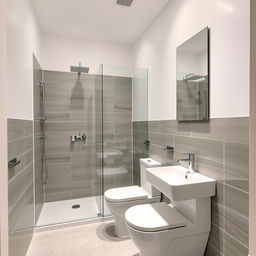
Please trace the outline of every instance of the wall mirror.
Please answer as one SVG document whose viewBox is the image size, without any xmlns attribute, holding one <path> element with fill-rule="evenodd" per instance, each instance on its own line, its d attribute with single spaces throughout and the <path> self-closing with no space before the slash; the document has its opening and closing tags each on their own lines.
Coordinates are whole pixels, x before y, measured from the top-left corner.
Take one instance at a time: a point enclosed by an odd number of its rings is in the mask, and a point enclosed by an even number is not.
<svg viewBox="0 0 256 256">
<path fill-rule="evenodd" d="M 207 27 L 177 48 L 177 118 L 178 121 L 204 121 L 209 120 L 209 31 L 208 27 Z"/>
</svg>

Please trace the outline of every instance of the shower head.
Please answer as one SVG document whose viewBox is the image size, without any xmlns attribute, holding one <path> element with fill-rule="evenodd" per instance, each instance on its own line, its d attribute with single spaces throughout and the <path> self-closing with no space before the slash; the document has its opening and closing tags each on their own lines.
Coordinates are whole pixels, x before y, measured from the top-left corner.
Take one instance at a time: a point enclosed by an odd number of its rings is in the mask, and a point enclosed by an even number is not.
<svg viewBox="0 0 256 256">
<path fill-rule="evenodd" d="M 127 6 L 125 7 L 130 7 L 132 3 L 134 0 L 116 0 L 116 4 L 118 5 Z"/>
<path fill-rule="evenodd" d="M 84 73 L 88 73 L 89 71 L 89 67 L 83 67 L 82 68 L 81 63 L 79 63 L 79 66 L 70 66 L 70 70 L 71 72 L 75 72 L 79 74 Z"/>
</svg>

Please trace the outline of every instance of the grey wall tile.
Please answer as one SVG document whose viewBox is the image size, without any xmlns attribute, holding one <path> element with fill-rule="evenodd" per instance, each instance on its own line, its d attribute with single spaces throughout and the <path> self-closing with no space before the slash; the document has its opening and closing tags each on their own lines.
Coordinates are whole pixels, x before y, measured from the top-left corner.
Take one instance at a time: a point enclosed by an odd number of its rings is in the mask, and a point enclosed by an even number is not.
<svg viewBox="0 0 256 256">
<path fill-rule="evenodd" d="M 145 142 L 145 140 L 149 140 L 149 135 L 147 131 L 143 130 L 140 131 L 140 130 L 133 129 L 133 136 L 134 140 L 139 140 L 143 142 Z"/>
<path fill-rule="evenodd" d="M 71 149 L 70 142 L 63 142 L 51 143 L 47 141 L 46 146 L 46 150 L 47 154 L 55 153 L 59 153 L 70 152 L 70 147 Z"/>
<path fill-rule="evenodd" d="M 34 220 L 33 177 L 33 168 L 32 153 L 32 149 L 27 152 L 23 151 L 20 158 L 21 162 L 20 166 L 15 167 L 24 169 L 17 171 L 16 176 L 12 176 L 12 178 L 8 184 L 8 193 L 9 215 L 9 252 L 10 256 L 25 256 L 31 240 L 32 238 L 34 226 Z M 27 135 L 28 131 L 27 127 L 30 125 L 32 126 L 32 122 L 28 121 L 28 126 L 23 126 L 23 132 L 20 133 L 19 136 Z M 19 143 L 20 138 L 8 142 L 12 144 L 11 150 L 9 150 L 9 155 L 13 148 L 14 142 Z M 24 119 L 19 122 L 16 119 L 15 123 L 18 125 L 24 123 Z M 13 129 L 11 125 L 8 129 Z M 33 130 L 29 128 L 29 132 Z M 10 133 L 15 134 L 11 130 Z M 9 168 L 9 175 L 11 170 Z"/>
<path fill-rule="evenodd" d="M 205 253 L 204 255 L 207 256 L 222 256 L 224 255 L 210 244 L 208 242 Z"/>
<path fill-rule="evenodd" d="M 71 114 L 69 113 L 47 113 L 46 116 L 46 118 L 48 121 L 53 120 L 58 120 L 63 121 L 72 119 L 71 118 Z"/>
<path fill-rule="evenodd" d="M 225 205 L 224 190 L 224 184 L 220 182 L 217 182 L 216 185 L 216 193 L 214 197 L 212 198 L 211 203 L 211 211 L 212 223 L 221 228 L 224 229 L 224 217 L 225 219 L 224 210 Z"/>
<path fill-rule="evenodd" d="M 92 131 L 93 127 L 93 122 L 72 121 L 64 121 L 60 122 L 54 121 L 46 121 L 46 132 L 57 132 L 82 131 Z"/>
<path fill-rule="evenodd" d="M 172 165 L 176 163 L 174 159 L 174 155 L 173 152 L 171 152 L 165 151 L 163 146 L 160 146 L 152 144 L 152 145 L 149 146 L 149 150 L 148 152 L 150 157 L 158 161 L 163 165 Z"/>
<path fill-rule="evenodd" d="M 132 93 L 130 92 L 125 92 L 115 91 L 114 94 L 114 104 L 131 104 L 132 100 Z"/>
<path fill-rule="evenodd" d="M 52 197 L 55 201 L 67 199 L 70 197 L 65 195 L 70 195 L 70 191 L 67 189 L 69 185 L 71 173 L 70 168 L 70 153 L 63 153 L 61 154 L 48 154 L 47 156 L 47 160 L 48 180 L 47 184 L 45 187 L 45 202 L 49 202 Z M 59 198 L 58 200 L 58 196 L 59 194 Z M 64 194 L 65 196 L 62 195 Z"/>
<path fill-rule="evenodd" d="M 43 72 L 44 74 L 44 78 L 46 82 L 54 82 L 60 84 L 64 83 L 62 82 L 67 82 L 72 83 L 78 79 L 78 74 L 76 73 L 67 72 L 53 71 L 44 70 Z M 94 82 L 96 79 L 96 75 L 92 74 L 82 74 L 82 76 L 80 76 L 80 80 L 88 83 L 90 82 Z"/>
<path fill-rule="evenodd" d="M 150 144 L 154 144 L 160 146 L 162 146 L 164 149 L 167 145 L 169 146 L 173 146 L 174 148 L 174 136 L 169 134 L 157 133 L 151 133 L 151 131 L 148 135 L 149 141 L 150 139 Z"/>
<path fill-rule="evenodd" d="M 223 161 L 223 143 L 224 142 L 205 139 L 201 139 L 188 137 L 180 136 L 176 136 L 175 139 L 175 149 L 178 154 L 177 155 L 180 153 L 186 152 L 190 152 L 195 153 L 195 154 L 197 158 L 202 157 L 213 159 L 219 161 Z"/>
<path fill-rule="evenodd" d="M 114 110 L 114 104 L 116 104 L 119 102 L 115 103 L 114 99 L 114 95 L 104 95 L 103 98 L 103 106 L 109 105 L 113 105 L 112 106 Z M 120 104 L 125 104 L 124 102 L 120 102 Z M 104 109 L 103 110 L 104 112 Z"/>
<path fill-rule="evenodd" d="M 209 237 L 208 243 L 214 248 L 216 252 L 218 252 L 222 254 L 224 253 L 224 231 L 217 226 L 213 224 L 211 228 L 211 231 Z"/>
<path fill-rule="evenodd" d="M 115 108 L 114 107 L 114 102 L 105 102 L 105 101 L 104 99 L 103 106 L 103 110 L 101 109 L 98 111 L 101 115 L 101 112 L 105 113 L 114 112 Z"/>
<path fill-rule="evenodd" d="M 23 137 L 10 141 L 9 140 L 8 147 L 8 159 L 9 161 L 16 157 L 21 155 L 25 152 L 31 150 L 33 146 L 33 137 L 31 136 L 26 136 L 28 137 Z"/>
<path fill-rule="evenodd" d="M 245 192 L 249 192 L 249 145 L 247 144 L 229 143 L 225 143 L 225 182 L 228 184 L 245 191 Z"/>
<path fill-rule="evenodd" d="M 190 136 L 191 134 L 191 129 L 190 122 L 178 122 L 175 120 L 166 120 L 162 121 L 159 121 L 157 125 L 157 131 L 160 133 L 166 133 L 175 135 L 179 135 Z M 149 131 L 151 132 L 151 128 Z"/>
<path fill-rule="evenodd" d="M 71 198 L 70 193 L 71 192 L 59 192 L 55 193 L 47 191 L 45 191 L 45 202 L 51 202 L 65 200 L 69 200 Z"/>
<path fill-rule="evenodd" d="M 234 243 L 229 242 L 223 246 L 224 250 L 213 244 L 213 238 L 220 238 L 223 245 L 225 235 L 233 236 L 235 244 L 238 248 L 234 255 L 247 255 L 242 251 L 248 244 L 248 159 L 249 155 L 248 146 L 248 141 L 249 133 L 248 124 L 249 118 L 233 118 L 213 119 L 208 122 L 183 122 L 179 123 L 174 120 L 152 121 L 148 122 L 149 132 L 149 137 L 151 144 L 148 148 L 148 155 L 164 164 L 176 164 L 177 158 L 184 157 L 180 152 L 194 152 L 196 155 L 196 167 L 199 172 L 217 180 L 216 192 L 216 196 L 212 198 L 211 205 L 212 222 L 215 230 L 212 230 L 210 238 L 205 255 L 232 255 L 233 251 L 231 247 Z M 138 124 L 134 126 L 134 143 L 138 153 L 134 155 L 134 160 L 139 164 L 140 152 L 144 152 L 139 139 L 143 132 L 137 130 Z M 173 136 L 175 149 L 175 155 L 172 154 L 168 156 L 162 151 L 163 143 L 167 141 L 166 134 Z M 221 235 L 215 232 L 217 230 L 221 231 Z M 241 247 L 242 244 L 246 245 Z"/>
<path fill-rule="evenodd" d="M 212 119 L 208 122 L 194 122 L 191 124 L 192 130 L 192 136 L 199 137 L 207 138 L 216 140 L 220 140 L 239 143 L 247 143 L 248 145 L 249 137 L 249 118 L 247 117 L 243 117 L 239 118 L 222 118 Z"/>
<path fill-rule="evenodd" d="M 249 226 L 248 222 L 249 210 L 249 195 L 246 193 L 234 188 L 227 185 L 225 185 L 225 231 L 235 238 L 243 244 L 247 246 L 248 246 L 248 240 Z"/>
<path fill-rule="evenodd" d="M 79 121 L 84 121 L 91 122 L 95 121 L 96 118 L 99 118 L 99 116 L 96 116 L 93 112 L 92 105 L 87 108 L 82 109 L 84 110 L 77 110 L 71 109 L 70 114 L 70 120 Z"/>
<path fill-rule="evenodd" d="M 123 90 L 128 90 L 131 91 L 132 89 L 132 78 L 126 77 L 120 77 L 116 76 L 118 77 L 113 77 L 114 81 L 114 84 L 115 90 L 122 90 L 124 87 L 125 89 Z"/>
<path fill-rule="evenodd" d="M 138 122 L 133 122 L 133 170 L 133 184 L 136 185 L 140 185 L 140 159 L 143 158 L 147 158 L 148 156 L 148 151 L 149 147 L 148 146 L 144 144 L 145 140 L 148 140 L 148 130 L 149 122 L 145 121 L 136 121 Z"/>
<path fill-rule="evenodd" d="M 65 143 L 63 142 L 67 143 L 70 142 L 70 133 L 69 131 L 65 132 L 61 132 L 60 131 L 56 132 L 46 132 L 46 142 L 49 143 Z"/>
<path fill-rule="evenodd" d="M 132 110 L 132 104 L 114 104 L 114 111 L 117 112 L 123 112 L 121 113 L 126 112 L 131 112 Z"/>
<path fill-rule="evenodd" d="M 46 98 L 45 105 L 46 116 L 49 116 L 55 114 L 65 114 L 69 113 L 70 109 L 70 107 L 68 103 L 67 102 L 57 101 L 48 101 Z"/>
<path fill-rule="evenodd" d="M 16 205 L 18 204 L 20 199 L 25 192 L 27 188 L 33 180 L 33 165 L 32 163 L 26 167 L 17 177 L 10 182 L 9 181 L 8 194 L 9 210 L 9 214 L 16 209 Z M 24 206 L 25 205 L 21 206 L 24 207 Z"/>
<path fill-rule="evenodd" d="M 214 160 L 209 157 L 208 158 L 204 157 L 198 157 L 197 160 L 197 171 L 207 176 L 217 180 L 217 181 L 224 182 L 224 162 L 222 161 L 218 161 Z"/>
<path fill-rule="evenodd" d="M 132 122 L 130 121 L 126 122 L 115 122 L 114 125 L 114 133 L 121 133 L 128 132 L 132 132 Z"/>
<path fill-rule="evenodd" d="M 8 127 L 8 141 L 19 139 L 26 136 L 32 135 L 32 121 L 28 120 L 14 119 L 8 119 L 8 123 L 7 121 Z"/>
<path fill-rule="evenodd" d="M 108 158 L 107 163 L 110 167 L 115 167 L 119 165 L 121 160 L 126 164 L 128 162 L 132 163 L 132 159 L 129 151 L 132 147 L 132 103 L 131 99 L 132 87 L 132 83 L 131 79 L 119 77 L 107 76 L 103 76 L 103 91 L 101 91 L 101 86 L 97 86 L 96 76 L 86 75 L 81 76 L 79 81 L 77 74 L 47 71 L 43 73 L 47 85 L 46 98 L 46 113 L 47 117 L 46 128 L 47 141 L 46 139 L 47 162 L 49 175 L 49 183 L 46 187 L 46 200 L 59 200 L 73 198 L 81 196 L 90 196 L 99 191 L 98 187 L 101 185 L 98 180 L 97 170 L 101 165 L 101 159 L 97 156 L 100 151 L 99 144 L 96 139 L 100 140 L 101 130 L 102 106 L 103 107 L 104 117 L 103 121 L 104 129 L 104 151 L 111 151 L 118 150 L 122 152 L 123 159 L 116 157 Z M 80 142 L 70 143 L 70 134 L 84 132 L 88 133 L 88 139 L 84 142 Z M 69 159 L 57 158 L 56 152 L 65 157 L 65 154 L 69 154 Z M 59 172 L 63 176 L 59 181 L 55 180 Z M 103 104 L 101 101 L 103 95 Z M 69 178 L 68 171 L 70 172 Z"/>
<path fill-rule="evenodd" d="M 115 112 L 114 115 L 114 121 L 117 122 L 131 122 L 132 120 L 132 112 L 120 113 L 116 112 L 118 113 Z"/>
<path fill-rule="evenodd" d="M 84 168 L 88 167 L 89 168 L 93 168 L 95 165 L 97 160 L 95 156 L 96 152 L 95 151 L 93 152 L 89 151 L 87 152 L 75 152 L 71 153 L 71 168 L 76 167 Z"/>
<path fill-rule="evenodd" d="M 148 124 L 148 131 L 154 133 L 152 132 L 157 132 L 158 130 L 158 125 L 159 121 L 149 121 Z"/>
<path fill-rule="evenodd" d="M 14 167 L 9 168 L 8 171 L 8 179 L 11 180 L 13 178 L 22 171 L 23 171 L 25 167 L 32 163 L 33 159 L 33 151 L 31 148 L 30 150 L 24 153 L 18 157 L 18 160 L 21 161 L 20 164 Z"/>
<path fill-rule="evenodd" d="M 224 248 L 225 256 L 248 256 L 248 248 L 232 237 L 227 234 L 225 234 L 224 244 Z"/>
</svg>

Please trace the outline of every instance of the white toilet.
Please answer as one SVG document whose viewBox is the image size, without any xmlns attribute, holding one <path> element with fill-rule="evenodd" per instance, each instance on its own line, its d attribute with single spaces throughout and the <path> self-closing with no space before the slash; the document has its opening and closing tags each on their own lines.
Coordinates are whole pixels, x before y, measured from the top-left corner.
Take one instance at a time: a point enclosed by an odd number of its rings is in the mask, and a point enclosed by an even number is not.
<svg viewBox="0 0 256 256">
<path fill-rule="evenodd" d="M 140 159 L 140 171 L 141 187 L 137 186 L 129 186 L 110 189 L 106 191 L 104 195 L 107 207 L 114 217 L 115 221 L 115 234 L 120 238 L 125 238 L 129 237 L 129 235 L 126 224 L 125 219 L 125 211 L 129 208 L 136 205 L 153 203 L 160 202 L 161 197 L 161 193 L 150 184 L 146 179 L 146 168 L 153 167 L 158 167 L 162 165 L 158 162 L 149 158 Z"/>
<path fill-rule="evenodd" d="M 128 209 L 125 214 L 127 225 L 131 238 L 136 245 L 140 252 L 140 256 L 203 256 L 205 251 L 211 226 L 210 207 L 210 198 L 202 198 L 185 201 L 173 202 L 170 205 L 163 202 L 159 203 L 135 206 Z"/>
</svg>

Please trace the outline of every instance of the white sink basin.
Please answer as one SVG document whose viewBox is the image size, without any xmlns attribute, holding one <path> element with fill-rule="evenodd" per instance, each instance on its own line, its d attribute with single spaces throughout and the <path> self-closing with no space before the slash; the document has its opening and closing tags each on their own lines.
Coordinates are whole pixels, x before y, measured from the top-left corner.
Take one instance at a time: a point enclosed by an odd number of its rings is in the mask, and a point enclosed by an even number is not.
<svg viewBox="0 0 256 256">
<path fill-rule="evenodd" d="M 215 196 L 215 185 L 216 181 L 204 175 L 198 173 L 188 174 L 186 179 L 186 173 L 188 169 L 181 166 L 168 166 L 164 167 L 148 168 L 146 172 L 147 178 L 150 183 L 163 193 L 170 198 L 175 201 L 194 199 Z"/>
</svg>

